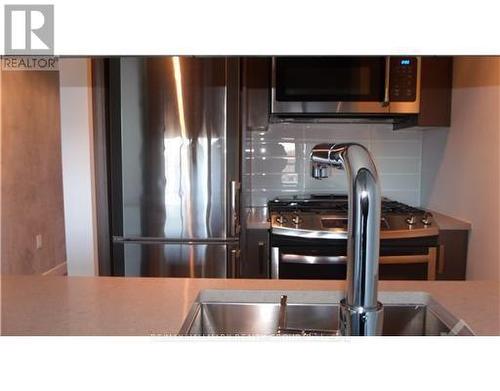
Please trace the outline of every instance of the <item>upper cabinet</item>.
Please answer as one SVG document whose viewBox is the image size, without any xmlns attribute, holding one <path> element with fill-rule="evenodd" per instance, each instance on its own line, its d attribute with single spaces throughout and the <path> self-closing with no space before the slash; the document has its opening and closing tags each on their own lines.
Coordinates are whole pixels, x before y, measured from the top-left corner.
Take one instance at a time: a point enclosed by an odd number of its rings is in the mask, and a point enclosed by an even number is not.
<svg viewBox="0 0 500 391">
<path fill-rule="evenodd" d="M 421 95 L 420 114 L 418 118 L 417 125 L 422 126 L 450 126 L 451 116 L 451 101 L 452 79 L 453 61 L 452 57 L 422 57 L 422 86 Z"/>
<path fill-rule="evenodd" d="M 244 108 L 243 115 L 246 129 L 252 131 L 262 131 L 267 129 L 269 123 L 270 107 L 271 66 L 271 58 L 267 57 L 245 57 L 242 61 L 242 92 L 243 90 L 242 103 Z"/>
</svg>

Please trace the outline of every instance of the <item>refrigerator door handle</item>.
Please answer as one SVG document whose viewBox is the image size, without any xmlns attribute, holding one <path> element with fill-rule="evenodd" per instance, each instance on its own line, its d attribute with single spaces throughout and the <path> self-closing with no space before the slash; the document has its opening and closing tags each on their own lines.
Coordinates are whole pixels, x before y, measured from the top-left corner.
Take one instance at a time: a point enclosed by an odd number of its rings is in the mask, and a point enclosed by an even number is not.
<svg viewBox="0 0 500 391">
<path fill-rule="evenodd" d="M 128 237 L 117 236 L 113 236 L 113 243 L 129 243 L 146 244 L 150 243 L 165 244 L 184 244 L 188 245 L 193 244 L 207 245 L 214 244 L 223 244 L 234 243 L 238 242 L 239 238 L 226 238 L 222 237 L 208 238 L 174 238 L 154 237 L 126 236 Z"/>
<path fill-rule="evenodd" d="M 241 187 L 239 182 L 235 181 L 231 181 L 230 186 L 230 236 L 235 237 L 239 236 L 240 230 L 239 206 L 240 190 Z"/>
</svg>

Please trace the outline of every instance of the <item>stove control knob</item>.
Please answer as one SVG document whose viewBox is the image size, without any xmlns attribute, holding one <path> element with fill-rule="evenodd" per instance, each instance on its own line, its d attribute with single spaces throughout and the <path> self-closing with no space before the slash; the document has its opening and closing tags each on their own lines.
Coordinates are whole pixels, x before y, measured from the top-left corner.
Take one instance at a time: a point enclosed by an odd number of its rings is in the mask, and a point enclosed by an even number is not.
<svg viewBox="0 0 500 391">
<path fill-rule="evenodd" d="M 304 220 L 301 218 L 297 215 L 296 215 L 292 218 L 292 222 L 297 225 L 301 223 Z"/>
<path fill-rule="evenodd" d="M 432 214 L 430 213 L 425 213 L 421 221 L 425 226 L 428 226 L 432 224 Z"/>
<path fill-rule="evenodd" d="M 411 226 L 416 224 L 416 219 L 414 215 L 411 215 L 406 218 L 406 223 Z"/>
<path fill-rule="evenodd" d="M 287 222 L 287 219 L 283 216 L 281 215 L 277 217 L 276 220 L 277 223 L 282 225 Z"/>
</svg>

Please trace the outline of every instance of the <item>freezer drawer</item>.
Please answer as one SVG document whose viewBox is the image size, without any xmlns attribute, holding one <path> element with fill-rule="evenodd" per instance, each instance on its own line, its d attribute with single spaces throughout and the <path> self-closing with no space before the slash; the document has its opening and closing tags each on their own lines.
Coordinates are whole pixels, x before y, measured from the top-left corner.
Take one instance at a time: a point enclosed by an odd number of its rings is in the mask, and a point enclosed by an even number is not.
<svg viewBox="0 0 500 391">
<path fill-rule="evenodd" d="M 236 244 L 172 244 L 150 243 L 114 243 L 115 253 L 122 254 L 123 269 L 123 275 L 133 277 L 169 277 L 204 278 L 224 278 L 233 277 L 236 272 L 239 252 Z"/>
</svg>

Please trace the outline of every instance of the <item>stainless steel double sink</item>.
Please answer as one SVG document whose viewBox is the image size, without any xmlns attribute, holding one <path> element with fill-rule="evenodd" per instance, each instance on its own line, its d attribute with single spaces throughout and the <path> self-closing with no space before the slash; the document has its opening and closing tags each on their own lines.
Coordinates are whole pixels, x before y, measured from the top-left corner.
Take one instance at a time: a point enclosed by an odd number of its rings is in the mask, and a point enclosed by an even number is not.
<svg viewBox="0 0 500 391">
<path fill-rule="evenodd" d="M 339 323 L 339 303 L 343 296 L 343 292 L 309 291 L 254 291 L 232 290 L 206 290 L 201 292 L 191 308 L 178 335 L 201 336 L 254 336 L 293 335 L 338 335 Z M 456 335 L 474 335 L 471 329 L 462 321 L 458 319 L 438 303 L 426 292 L 379 292 L 379 299 L 384 305 L 383 336 L 433 336 Z M 287 306 L 280 305 L 280 299 L 286 295 L 287 299 Z M 279 329 L 285 315 L 286 329 Z"/>
</svg>

